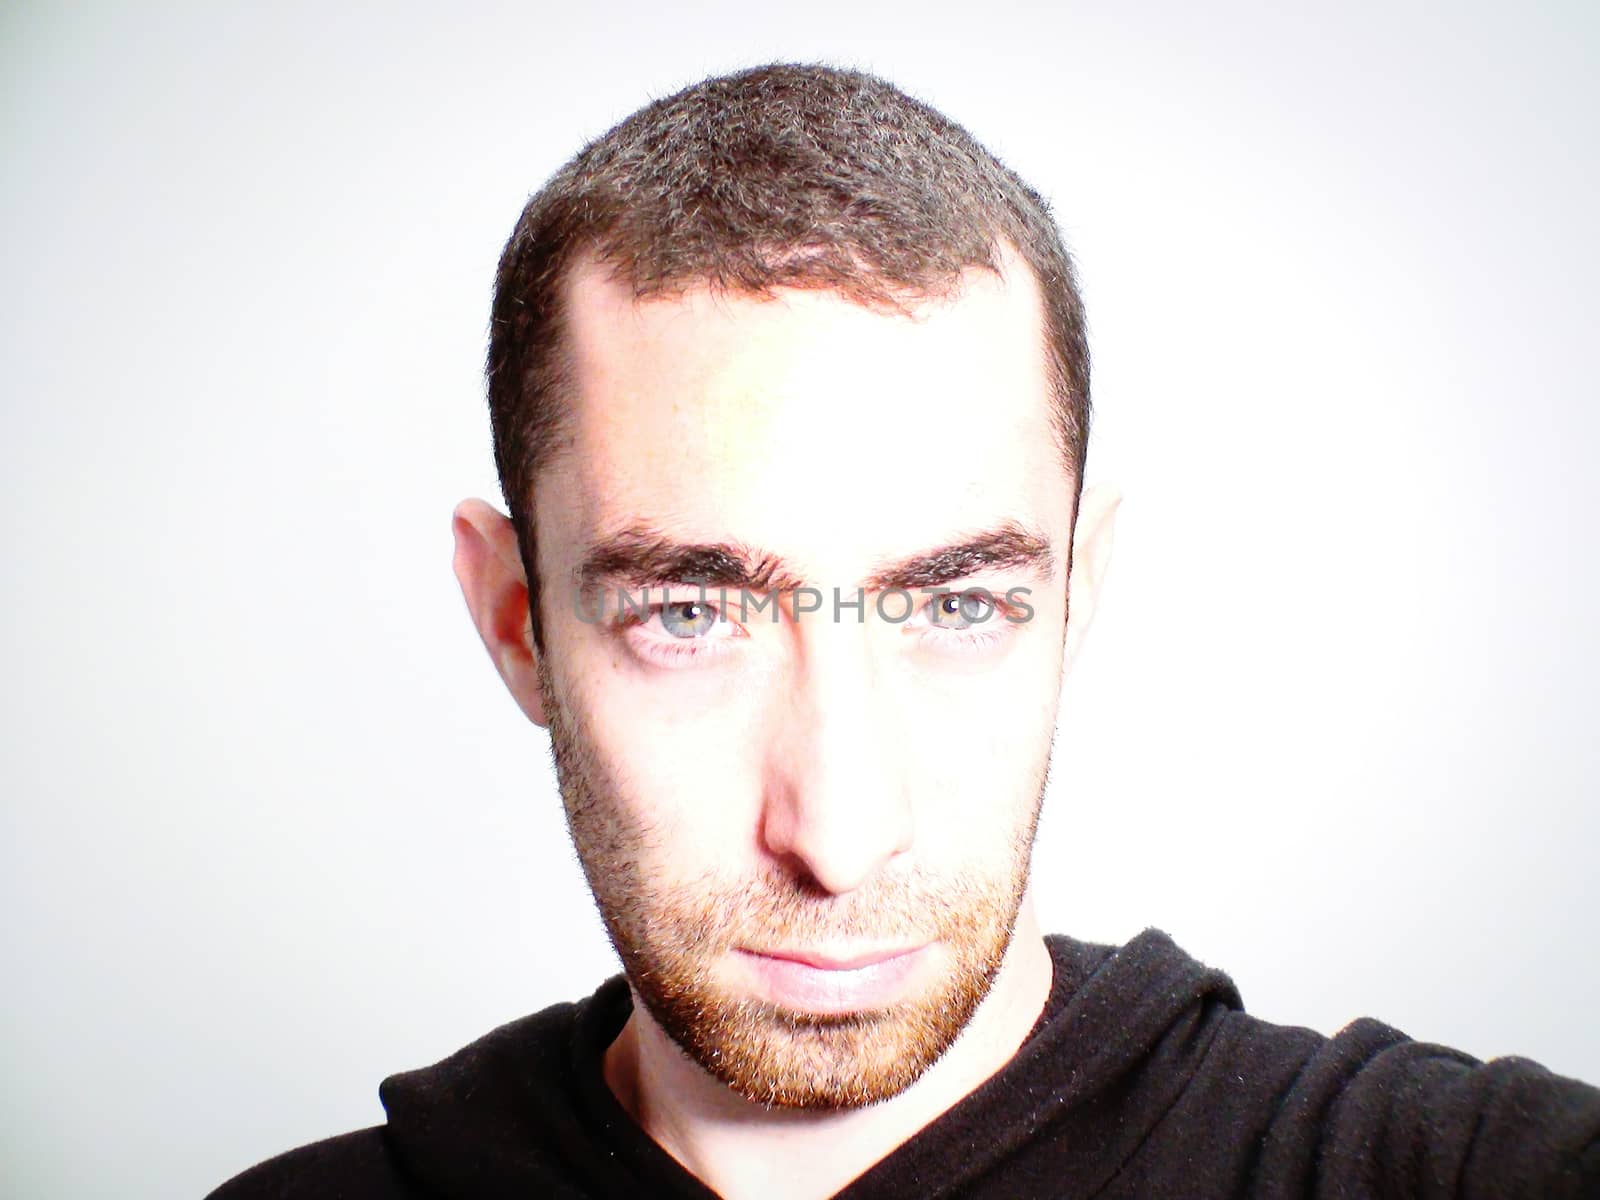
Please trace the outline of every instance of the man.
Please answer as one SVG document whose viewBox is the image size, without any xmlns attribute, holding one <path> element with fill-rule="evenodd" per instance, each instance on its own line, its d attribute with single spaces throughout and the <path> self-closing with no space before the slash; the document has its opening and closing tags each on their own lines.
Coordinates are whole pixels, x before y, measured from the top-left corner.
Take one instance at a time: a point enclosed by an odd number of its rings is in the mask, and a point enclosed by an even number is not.
<svg viewBox="0 0 1600 1200">
<path fill-rule="evenodd" d="M 455 568 L 473 618 L 503 680 L 530 720 L 547 727 L 575 846 L 625 972 L 588 998 L 508 1024 L 436 1066 L 384 1081 L 388 1124 L 303 1148 L 244 1173 L 215 1197 L 727 1196 L 732 1197 L 1600 1195 L 1600 1093 L 1522 1060 L 1477 1061 L 1364 1020 L 1332 1038 L 1247 1017 L 1228 978 L 1195 962 L 1155 930 L 1117 949 L 1042 935 L 1030 897 L 1030 857 L 1062 682 L 1089 626 L 1110 552 L 1115 496 L 1081 488 L 1089 414 L 1087 345 L 1072 269 L 1043 201 L 956 126 L 877 79 L 827 68 L 774 66 L 705 82 L 647 107 L 587 147 L 531 200 L 503 254 L 487 366 L 495 449 L 510 518 L 475 500 L 457 508 Z"/>
</svg>

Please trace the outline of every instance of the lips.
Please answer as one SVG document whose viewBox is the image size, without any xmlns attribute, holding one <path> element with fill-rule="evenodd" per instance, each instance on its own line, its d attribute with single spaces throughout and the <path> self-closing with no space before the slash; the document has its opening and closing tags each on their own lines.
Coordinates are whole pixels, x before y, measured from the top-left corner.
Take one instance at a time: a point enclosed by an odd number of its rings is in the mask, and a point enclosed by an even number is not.
<svg viewBox="0 0 1600 1200">
<path fill-rule="evenodd" d="M 916 951 L 917 947 L 904 947 L 892 949 L 863 951 L 852 954 L 830 954 L 818 951 L 794 950 L 778 950 L 759 952 L 762 957 L 794 962 L 821 970 L 840 971 L 851 971 L 874 965 Z"/>
<path fill-rule="evenodd" d="M 737 954 L 762 998 L 781 1007 L 815 1014 L 836 1015 L 881 1010 L 904 998 L 911 981 L 930 954 L 931 943 L 923 946 L 869 949 L 860 951 L 825 951 L 798 949 L 763 951 L 739 950 Z"/>
</svg>

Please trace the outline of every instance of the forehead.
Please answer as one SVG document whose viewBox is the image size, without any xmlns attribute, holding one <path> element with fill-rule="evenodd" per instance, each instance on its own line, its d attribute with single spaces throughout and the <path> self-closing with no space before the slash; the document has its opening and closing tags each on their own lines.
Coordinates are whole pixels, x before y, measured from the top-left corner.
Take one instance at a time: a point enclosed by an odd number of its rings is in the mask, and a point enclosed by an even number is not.
<svg viewBox="0 0 1600 1200">
<path fill-rule="evenodd" d="M 641 521 L 681 538 L 710 541 L 738 540 L 780 554 L 809 570 L 845 569 L 1009 520 L 1031 521 L 1051 535 L 1070 518 L 1071 482 L 1053 435 L 1039 295 L 1028 268 L 1012 257 L 1000 272 L 971 271 L 953 298 L 922 301 L 905 312 L 872 309 L 830 291 L 784 289 L 769 297 L 716 293 L 705 286 L 642 301 L 591 262 L 574 271 L 567 290 L 567 348 L 572 366 L 568 439 L 535 488 L 542 542 L 585 543 Z"/>
</svg>

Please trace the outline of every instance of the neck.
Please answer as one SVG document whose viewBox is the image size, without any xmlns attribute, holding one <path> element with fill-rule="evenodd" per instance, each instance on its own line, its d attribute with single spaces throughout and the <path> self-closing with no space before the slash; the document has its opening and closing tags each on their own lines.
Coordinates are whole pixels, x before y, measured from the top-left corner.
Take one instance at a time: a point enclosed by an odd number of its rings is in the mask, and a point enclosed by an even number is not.
<svg viewBox="0 0 1600 1200">
<path fill-rule="evenodd" d="M 820 1111 L 768 1108 L 745 1099 L 702 1070 L 665 1035 L 635 998 L 634 1012 L 604 1058 L 606 1084 L 645 1132 L 694 1175 L 725 1199 L 815 1200 L 832 1195 L 958 1102 L 1012 1059 L 1041 1014 L 1051 986 L 1052 967 L 1029 896 L 1023 900 L 1014 935 L 991 990 L 949 1050 L 910 1087 L 893 1098 L 863 1108 Z"/>
</svg>

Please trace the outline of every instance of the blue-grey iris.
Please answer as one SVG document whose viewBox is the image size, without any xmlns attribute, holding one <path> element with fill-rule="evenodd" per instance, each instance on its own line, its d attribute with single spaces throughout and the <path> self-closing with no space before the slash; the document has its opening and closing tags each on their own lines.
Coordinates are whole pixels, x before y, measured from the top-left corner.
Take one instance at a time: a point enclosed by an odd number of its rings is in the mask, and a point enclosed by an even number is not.
<svg viewBox="0 0 1600 1200">
<path fill-rule="evenodd" d="M 934 623 L 942 627 L 960 629 L 985 622 L 994 615 L 995 603 L 988 594 L 980 589 L 973 589 L 963 592 L 951 592 L 942 594 L 934 598 L 932 613 Z"/>
<path fill-rule="evenodd" d="M 661 609 L 661 622 L 666 631 L 675 637 L 684 638 L 700 637 L 710 632 L 717 618 L 717 610 L 710 605 L 695 601 L 685 601 L 665 604 Z"/>
</svg>

